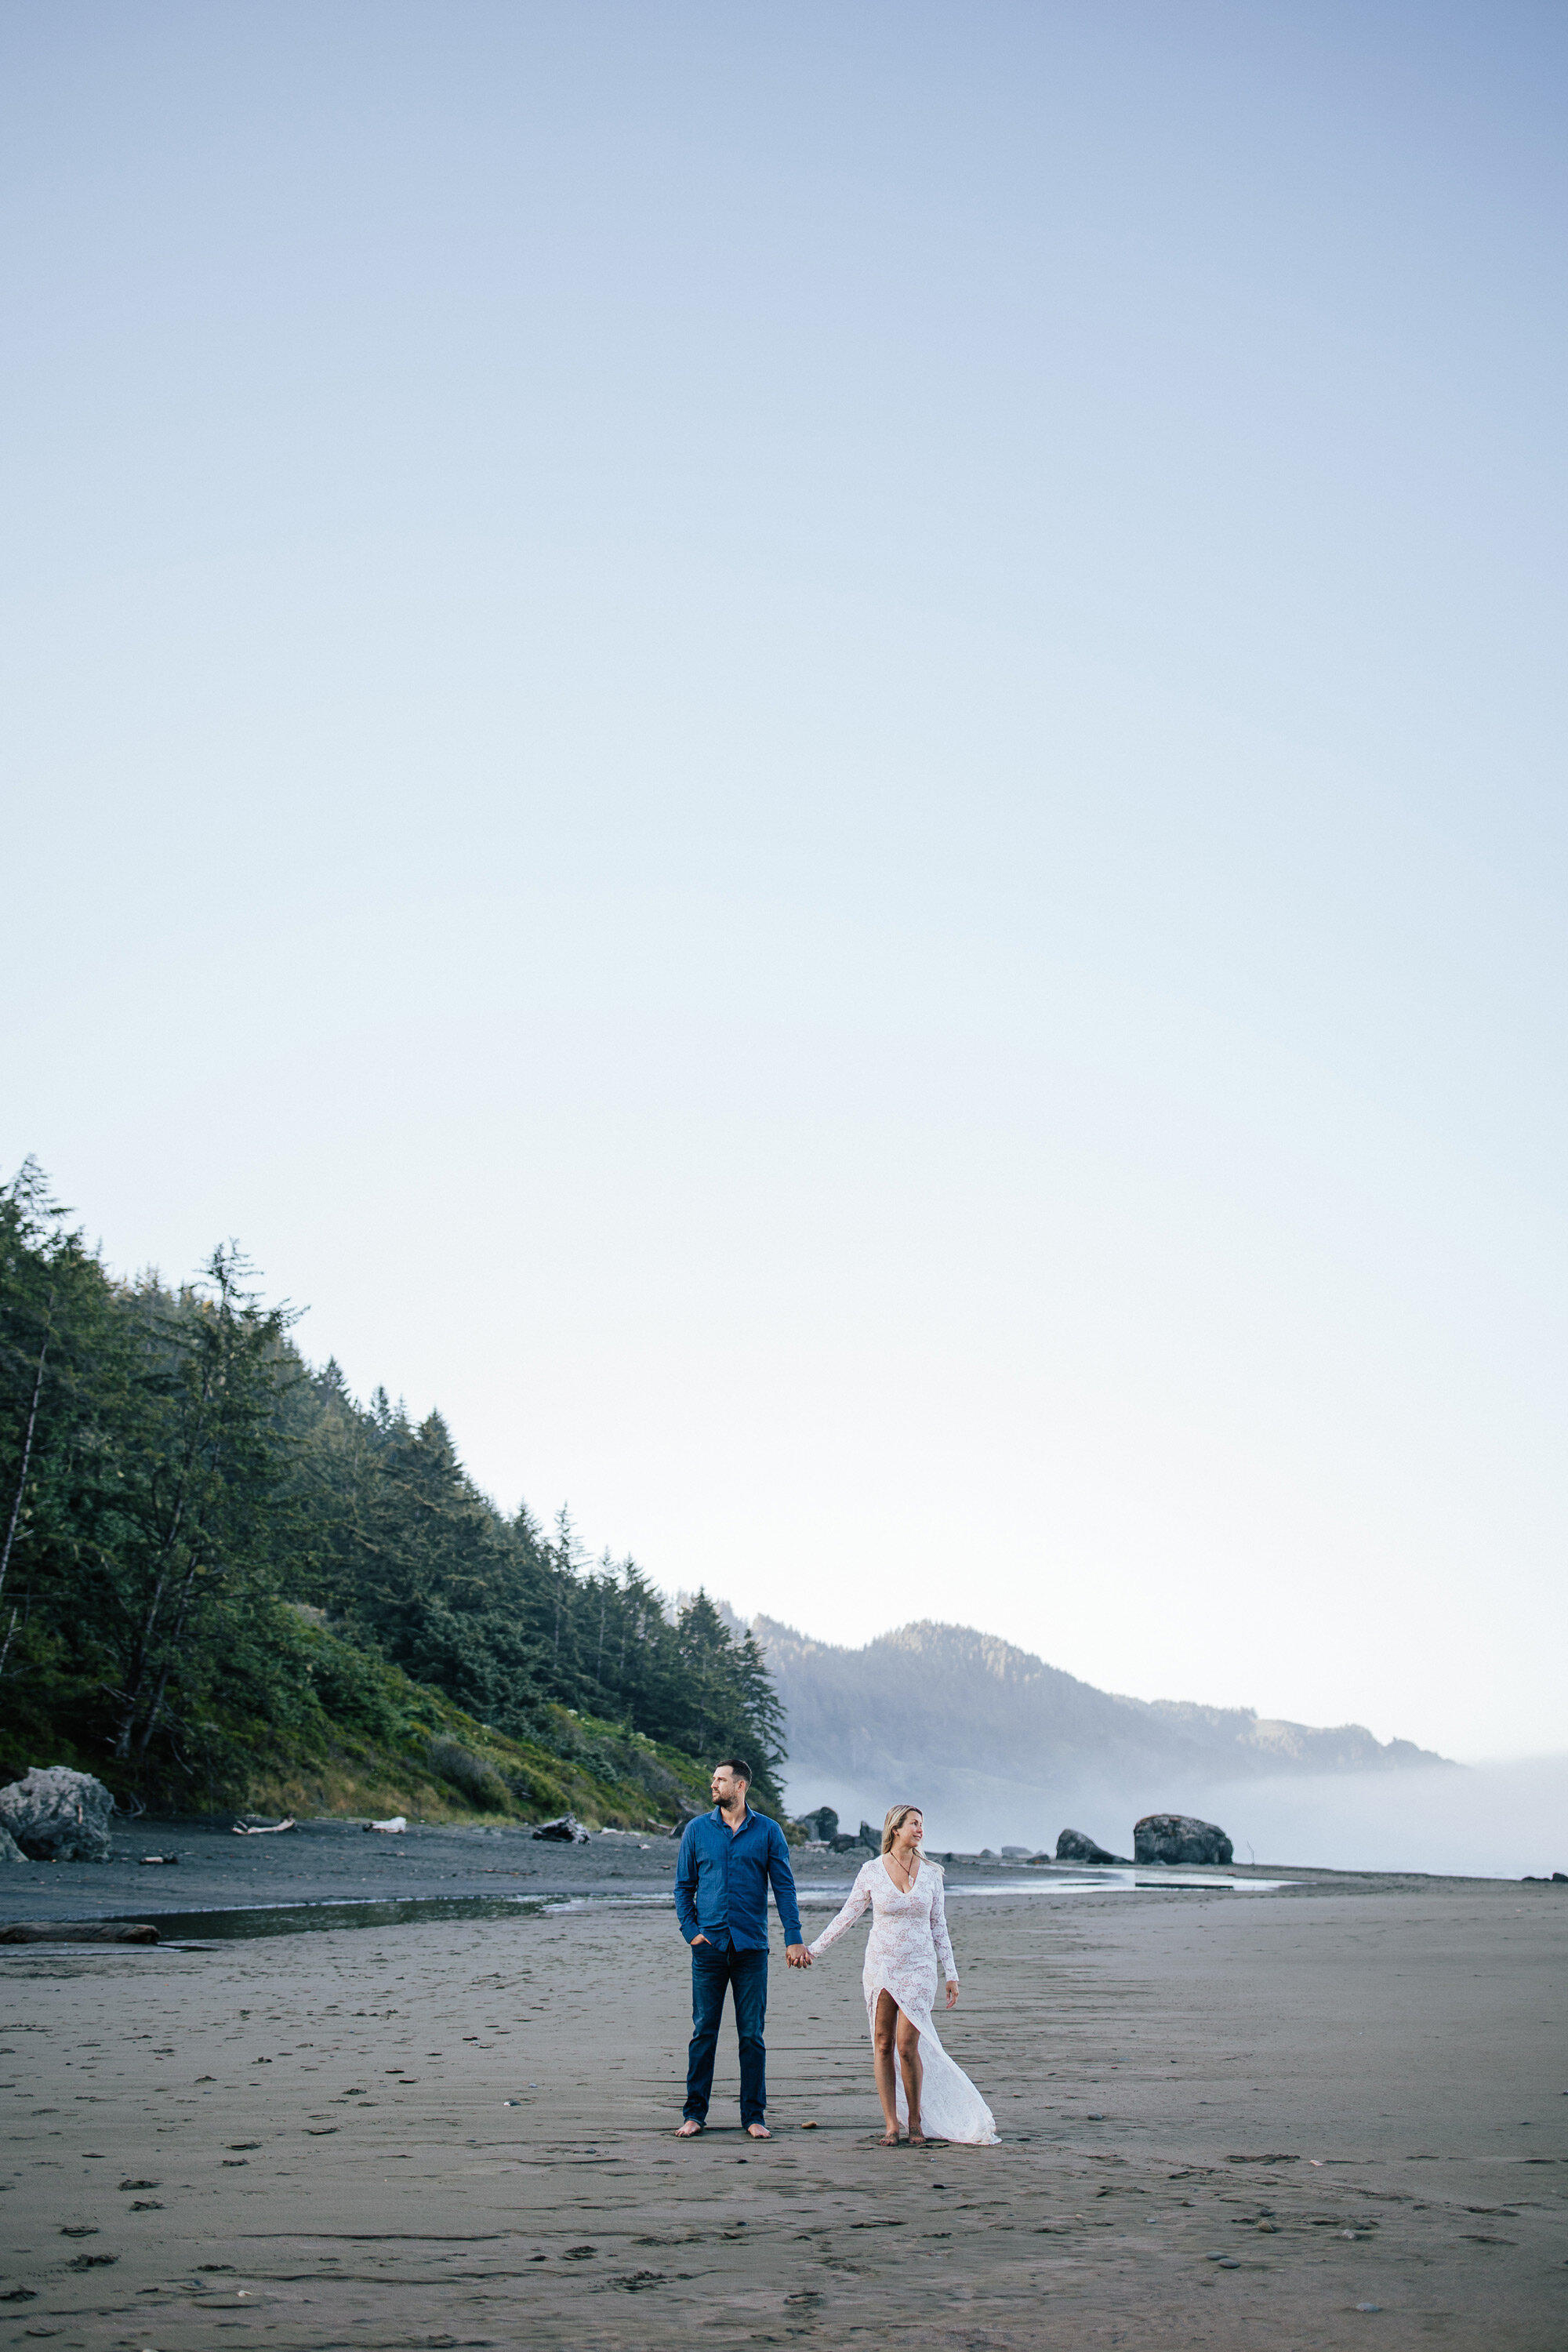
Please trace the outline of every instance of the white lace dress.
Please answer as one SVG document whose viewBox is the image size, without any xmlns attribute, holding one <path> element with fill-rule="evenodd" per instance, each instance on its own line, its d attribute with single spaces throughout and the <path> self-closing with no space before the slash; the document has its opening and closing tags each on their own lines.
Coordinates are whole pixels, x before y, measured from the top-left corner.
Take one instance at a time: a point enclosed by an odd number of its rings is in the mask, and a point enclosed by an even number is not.
<svg viewBox="0 0 1568 2352">
<path fill-rule="evenodd" d="M 873 2028 L 879 1993 L 885 1990 L 919 2032 L 922 2066 L 921 2123 L 927 2137 L 976 2145 L 997 2143 L 993 2114 L 967 2076 L 944 2050 L 931 2018 L 940 1983 L 957 1975 L 945 1918 L 942 1872 L 924 1860 L 908 1894 L 897 1888 L 879 1856 L 864 1864 L 843 1907 L 808 1949 L 814 1961 L 843 1936 L 869 1905 L 873 1914 L 862 1975 L 869 2028 Z M 900 2069 L 895 2069 L 899 2121 L 907 2126 L 908 2111 Z"/>
</svg>

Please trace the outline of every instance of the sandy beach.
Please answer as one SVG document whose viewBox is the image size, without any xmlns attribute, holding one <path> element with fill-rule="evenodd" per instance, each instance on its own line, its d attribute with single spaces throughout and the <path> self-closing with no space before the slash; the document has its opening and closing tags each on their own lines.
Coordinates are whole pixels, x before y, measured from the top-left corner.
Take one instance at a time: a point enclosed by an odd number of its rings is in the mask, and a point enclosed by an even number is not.
<svg viewBox="0 0 1568 2352">
<path fill-rule="evenodd" d="M 948 2039 L 997 2111 L 999 2148 L 882 2152 L 864 2037 L 858 1932 L 807 1977 L 773 1969 L 769 2032 L 771 2143 L 741 2136 L 729 2022 L 710 2133 L 676 2143 L 688 2021 L 686 1956 L 669 1913 L 654 1903 L 673 1850 L 544 1849 L 510 1834 L 430 1832 L 396 1851 L 331 1824 L 286 1853 L 184 1832 L 181 1874 L 113 1866 L 8 1873 L 7 1917 L 163 1914 L 181 1902 L 483 1893 L 497 1871 L 534 1873 L 516 1892 L 589 1892 L 580 1907 L 215 1942 L 206 1948 L 0 1947 L 6 2154 L 0 2167 L 0 2345 L 203 2352 L 214 2345 L 647 2347 L 691 2342 L 1300 2348 L 1445 2344 L 1555 2352 L 1568 2335 L 1568 2065 L 1561 2015 L 1568 1890 L 1489 1882 L 1302 1876 L 1282 1893 L 1041 1893 L 1020 1874 L 955 1863 L 950 1910 L 964 1991 Z M 815 1923 L 850 1873 L 843 1862 L 802 1871 Z"/>
</svg>

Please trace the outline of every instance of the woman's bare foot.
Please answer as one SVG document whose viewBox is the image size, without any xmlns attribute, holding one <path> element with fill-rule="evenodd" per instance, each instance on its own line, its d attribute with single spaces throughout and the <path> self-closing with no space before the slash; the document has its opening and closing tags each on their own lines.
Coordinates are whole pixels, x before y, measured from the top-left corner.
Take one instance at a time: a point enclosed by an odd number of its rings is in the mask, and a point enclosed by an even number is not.
<svg viewBox="0 0 1568 2352">
<path fill-rule="evenodd" d="M 900 2145 L 900 2135 L 898 2129 L 895 2126 L 882 2135 L 879 2144 L 884 2147 L 896 2147 Z"/>
<path fill-rule="evenodd" d="M 909 2144 L 911 2147 L 923 2148 L 928 2145 L 924 2133 L 911 2132 L 909 2137 Z"/>
<path fill-rule="evenodd" d="M 697 2136 L 701 2133 L 705 2126 L 701 2122 L 695 2118 L 689 2117 L 684 2120 L 675 2136 L 680 2137 L 689 2137 Z"/>
<path fill-rule="evenodd" d="M 764 2140 L 771 2138 L 772 2135 L 770 2129 L 761 2123 L 754 2122 L 747 2126 L 748 2135 L 754 2139 Z"/>
</svg>

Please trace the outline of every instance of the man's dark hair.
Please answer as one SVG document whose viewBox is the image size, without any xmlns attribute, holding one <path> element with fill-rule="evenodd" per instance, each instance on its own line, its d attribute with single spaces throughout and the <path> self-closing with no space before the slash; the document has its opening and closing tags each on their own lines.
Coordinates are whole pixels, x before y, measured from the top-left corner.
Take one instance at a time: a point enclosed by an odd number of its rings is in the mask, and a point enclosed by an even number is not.
<svg viewBox="0 0 1568 2352">
<path fill-rule="evenodd" d="M 737 1756 L 718 1759 L 714 1769 L 726 1769 L 750 1785 L 753 1776 L 750 1764 Z"/>
</svg>

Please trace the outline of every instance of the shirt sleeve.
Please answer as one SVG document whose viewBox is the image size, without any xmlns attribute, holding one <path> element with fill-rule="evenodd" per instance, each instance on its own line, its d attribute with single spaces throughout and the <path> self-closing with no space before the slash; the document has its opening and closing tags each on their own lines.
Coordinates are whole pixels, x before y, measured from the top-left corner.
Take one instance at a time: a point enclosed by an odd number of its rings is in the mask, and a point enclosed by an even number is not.
<svg viewBox="0 0 1568 2352">
<path fill-rule="evenodd" d="M 684 1938 L 689 1945 L 699 1931 L 699 1922 L 695 1898 L 698 1877 L 695 1823 L 689 1823 L 683 1832 L 678 1856 L 674 1891 L 677 1917 Z"/>
<path fill-rule="evenodd" d="M 787 1843 L 777 1824 L 770 1823 L 768 1870 L 784 1929 L 786 1947 L 804 1941 Z"/>
<path fill-rule="evenodd" d="M 941 1871 L 933 1868 L 931 1917 L 931 1932 L 940 1970 L 945 1980 L 957 1982 L 957 1972 L 945 1917 L 943 1879 Z"/>
<path fill-rule="evenodd" d="M 811 1956 L 814 1959 L 840 1938 L 871 1902 L 871 1896 L 867 1868 L 863 1867 L 844 1906 L 828 1926 L 808 1948 Z"/>
</svg>

